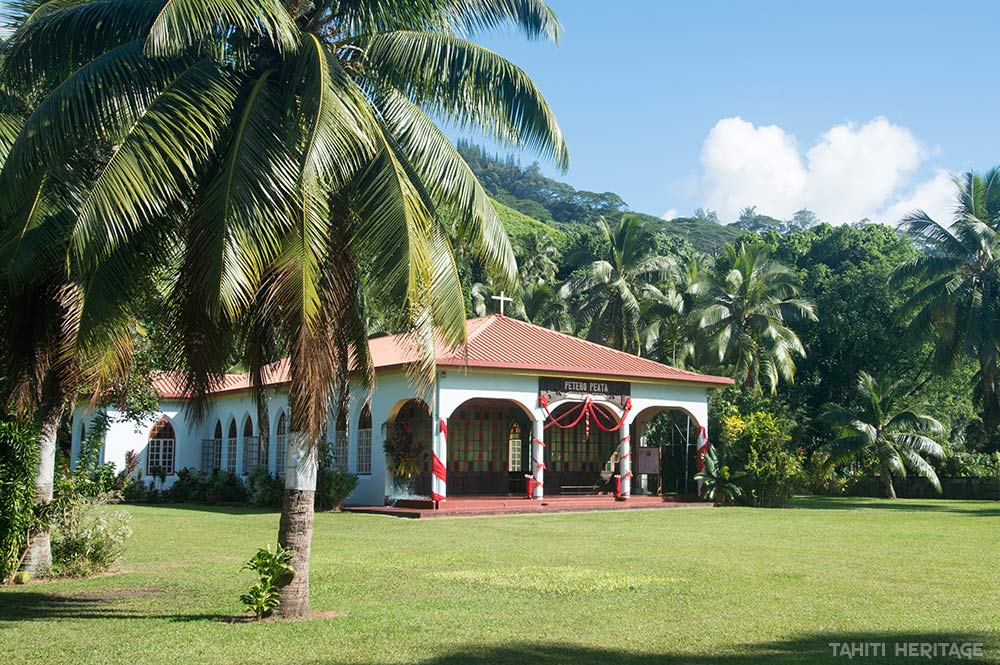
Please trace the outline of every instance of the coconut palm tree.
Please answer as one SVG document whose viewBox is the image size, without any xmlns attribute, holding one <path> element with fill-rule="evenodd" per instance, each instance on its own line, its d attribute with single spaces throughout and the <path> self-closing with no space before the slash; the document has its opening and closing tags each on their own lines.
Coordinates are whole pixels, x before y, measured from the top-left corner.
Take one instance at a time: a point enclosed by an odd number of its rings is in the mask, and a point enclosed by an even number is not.
<svg viewBox="0 0 1000 665">
<path fill-rule="evenodd" d="M 552 237 L 543 231 L 535 230 L 529 235 L 524 237 L 517 251 L 522 284 L 526 286 L 533 282 L 537 283 L 554 284 L 559 268 L 558 263 L 561 259 L 561 254 Z"/>
<path fill-rule="evenodd" d="M 602 218 L 597 221 L 602 245 L 598 259 L 581 267 L 564 287 L 564 294 L 574 293 L 578 296 L 580 318 L 587 331 L 587 339 L 605 344 L 619 350 L 635 353 L 642 351 L 641 295 L 645 286 L 655 283 L 676 267 L 672 258 L 657 255 L 652 232 L 640 217 L 626 213 L 613 224 Z"/>
<path fill-rule="evenodd" d="M 523 287 L 520 296 L 520 307 L 526 320 L 531 323 L 561 332 L 566 332 L 570 330 L 571 322 L 567 309 L 567 300 L 561 294 L 559 289 L 550 284 L 533 282 Z"/>
<path fill-rule="evenodd" d="M 642 333 L 645 352 L 651 357 L 676 367 L 686 368 L 695 355 L 695 344 L 698 330 L 697 305 L 706 284 L 701 262 L 696 258 L 690 258 L 675 270 L 671 272 L 667 281 L 659 287 L 649 285 L 644 290 L 644 296 L 641 300 L 642 318 L 644 325 Z"/>
<path fill-rule="evenodd" d="M 771 259 L 764 245 L 747 245 L 742 243 L 737 247 L 727 245 L 719 264 L 732 267 L 722 272 L 709 272 L 704 305 L 700 312 L 699 326 L 704 346 L 714 360 L 731 366 L 737 383 L 746 390 L 760 391 L 762 378 L 772 393 L 776 393 L 779 377 L 790 383 L 794 380 L 795 356 L 804 357 L 805 351 L 799 337 L 786 323 L 797 320 L 817 320 L 814 305 L 807 300 L 798 297 L 800 287 L 794 271 Z"/>
<path fill-rule="evenodd" d="M 18 2 L 23 24 L 10 38 L 0 83 L 39 101 L 13 144 L 0 177 L 0 214 L 5 248 L 29 262 L 17 239 L 35 229 L 29 216 L 36 195 L 68 179 L 77 192 L 70 221 L 38 232 L 87 290 L 86 298 L 113 308 L 129 301 L 127 282 L 166 268 L 172 275 L 164 320 L 173 326 L 174 353 L 196 410 L 203 408 L 235 345 L 260 391 L 268 340 L 277 339 L 291 363 L 289 450 L 300 462 L 289 466 L 278 543 L 294 551 L 295 580 L 282 590 L 282 614 L 301 615 L 308 611 L 308 566 L 312 527 L 316 445 L 326 420 L 329 397 L 346 387 L 349 357 L 370 381 L 363 294 L 397 304 L 392 327 L 410 329 L 423 354 L 416 375 L 426 386 L 433 378 L 435 336 L 451 347 L 465 342 L 464 304 L 448 230 L 453 220 L 458 236 L 501 283 L 516 283 L 514 254 L 487 194 L 431 117 L 482 130 L 503 143 L 533 148 L 565 168 L 568 153 L 552 111 L 528 76 L 508 61 L 465 38 L 480 30 L 512 26 L 531 38 L 557 38 L 558 22 L 542 0 L 361 0 L 340 3 L 267 0 L 104 0 L 67 3 Z M 113 265 L 124 278 L 93 291 L 91 279 Z M 86 168 L 61 168 L 83 160 Z"/>
<path fill-rule="evenodd" d="M 915 211 L 903 219 L 903 226 L 918 245 L 926 249 L 915 258 L 900 266 L 893 275 L 892 283 L 895 287 L 914 280 L 918 286 L 901 310 L 902 315 L 912 317 L 910 331 L 915 341 L 932 339 L 934 343 L 934 366 L 939 371 L 949 371 L 964 357 L 972 357 L 978 364 L 974 395 L 983 408 L 983 420 L 988 431 L 994 431 L 1000 424 L 1000 288 L 1000 169 L 994 169 L 984 174 L 966 173 L 956 179 L 956 206 L 950 226 L 935 221 L 922 211 Z"/>
<path fill-rule="evenodd" d="M 820 417 L 836 428 L 838 436 L 829 446 L 830 463 L 838 463 L 853 459 L 876 459 L 886 496 L 891 499 L 896 499 L 892 476 L 905 477 L 908 471 L 925 478 L 940 492 L 940 484 L 934 468 L 926 458 L 941 459 L 944 454 L 942 447 L 930 437 L 944 435 L 944 426 L 931 416 L 917 413 L 902 404 L 908 394 L 901 381 L 887 385 L 876 380 L 863 370 L 858 376 L 858 390 L 861 406 L 856 412 L 833 403 L 825 405 Z"/>
<path fill-rule="evenodd" d="M 0 408 L 34 424 L 38 432 L 39 466 L 35 481 L 36 503 L 45 504 L 52 500 L 57 432 L 68 402 L 85 386 L 91 388 L 91 398 L 98 398 L 114 384 L 125 383 L 130 367 L 134 315 L 125 307 L 112 311 L 85 305 L 81 285 L 60 260 L 60 249 L 46 245 L 46 230 L 70 222 L 69 210 L 75 193 L 72 188 L 52 183 L 36 192 L 29 210 L 24 213 L 29 228 L 15 239 L 21 251 L 15 256 L 7 243 L 0 251 L 8 259 L 0 263 L 0 369 L 5 380 L 0 384 Z M 25 122 L 31 96 L 0 84 L 0 165 L 5 163 Z M 30 547 L 23 561 L 28 573 L 39 573 L 52 563 L 48 528 L 29 536 Z M 99 283 L 122 276 L 103 270 L 94 276 Z M 4 67 L 7 44 L 0 44 L 0 70 Z"/>
</svg>

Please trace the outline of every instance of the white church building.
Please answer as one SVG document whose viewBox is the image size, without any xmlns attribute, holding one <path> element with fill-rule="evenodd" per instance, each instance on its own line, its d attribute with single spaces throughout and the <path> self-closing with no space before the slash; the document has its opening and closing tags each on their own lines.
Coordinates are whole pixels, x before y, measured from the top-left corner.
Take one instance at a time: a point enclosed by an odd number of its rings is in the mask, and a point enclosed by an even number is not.
<svg viewBox="0 0 1000 665">
<path fill-rule="evenodd" d="M 369 340 L 377 380 L 372 391 L 352 383 L 346 413 L 331 413 L 327 435 L 334 463 L 359 476 L 358 486 L 345 503 L 358 506 L 384 506 L 399 495 L 383 446 L 388 429 L 401 423 L 426 447 L 410 487 L 411 495 L 423 496 L 436 505 L 450 497 L 565 494 L 586 492 L 611 474 L 615 496 L 624 501 L 633 493 L 633 463 L 659 457 L 643 447 L 643 427 L 664 409 L 685 412 L 695 428 L 698 453 L 707 449 L 708 391 L 731 384 L 731 379 L 685 371 L 501 315 L 468 320 L 468 345 L 461 350 L 439 350 L 435 381 L 429 394 L 416 395 L 406 370 L 418 358 L 402 335 Z M 283 475 L 288 465 L 287 363 L 278 363 L 267 384 L 268 433 L 261 437 L 257 406 L 247 375 L 227 375 L 214 390 L 206 417 L 197 422 L 190 417 L 176 377 L 161 376 L 155 386 L 161 397 L 158 410 L 142 428 L 127 422 L 113 422 L 106 436 L 100 459 L 123 468 L 127 452 L 137 454 L 144 478 L 165 475 L 168 487 L 182 467 L 207 472 L 220 468 L 241 476 L 264 464 L 274 474 Z M 76 461 L 91 413 L 81 404 L 73 413 L 72 457 Z"/>
</svg>

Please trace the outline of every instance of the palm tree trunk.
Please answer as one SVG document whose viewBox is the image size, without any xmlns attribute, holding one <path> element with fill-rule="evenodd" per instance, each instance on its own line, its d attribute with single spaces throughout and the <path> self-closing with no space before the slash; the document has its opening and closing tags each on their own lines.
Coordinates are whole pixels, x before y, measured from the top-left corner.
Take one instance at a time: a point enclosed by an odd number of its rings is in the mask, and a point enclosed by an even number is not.
<svg viewBox="0 0 1000 665">
<path fill-rule="evenodd" d="M 48 413 L 42 420 L 39 438 L 40 458 L 35 482 L 36 490 L 35 504 L 39 505 L 51 502 L 53 495 L 54 473 L 57 431 L 61 420 L 63 407 L 61 403 L 59 406 L 50 408 Z M 47 524 L 44 529 L 32 535 L 27 553 L 21 567 L 33 576 L 42 573 L 51 566 L 52 560 L 49 528 Z"/>
<path fill-rule="evenodd" d="M 882 477 L 883 483 L 887 498 L 894 501 L 897 497 L 892 480 L 891 475 L 887 472 L 883 470 Z"/>
<path fill-rule="evenodd" d="M 309 567 L 311 542 L 313 531 L 315 490 L 286 489 L 279 527 L 278 541 L 281 546 L 293 550 L 293 555 L 290 562 L 296 574 L 290 583 L 281 589 L 279 612 L 283 617 L 299 617 L 307 615 L 310 609 L 309 598 Z"/>
</svg>

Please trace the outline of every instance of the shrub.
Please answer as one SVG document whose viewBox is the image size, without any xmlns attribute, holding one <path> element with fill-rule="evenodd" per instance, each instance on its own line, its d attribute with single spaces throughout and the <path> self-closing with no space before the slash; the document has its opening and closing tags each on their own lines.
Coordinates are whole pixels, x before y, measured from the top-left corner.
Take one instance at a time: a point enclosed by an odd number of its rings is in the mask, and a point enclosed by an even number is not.
<svg viewBox="0 0 1000 665">
<path fill-rule="evenodd" d="M 225 503 L 242 503 L 247 501 L 247 486 L 237 475 L 227 471 L 214 470 L 211 474 L 207 476 L 207 483 L 204 497 L 202 501 L 211 505 L 217 505 Z"/>
<path fill-rule="evenodd" d="M 955 452 L 942 459 L 939 475 L 943 478 L 1000 478 L 1000 452 L 991 454 L 983 453 Z"/>
<path fill-rule="evenodd" d="M 37 433 L 33 428 L 13 420 L 0 419 L 0 582 L 5 581 L 16 573 L 28 547 L 30 534 L 42 529 L 46 522 L 45 516 L 35 507 L 35 476 L 37 472 L 38 456 Z"/>
<path fill-rule="evenodd" d="M 265 466 L 260 466 L 250 473 L 247 479 L 247 484 L 249 500 L 252 505 L 265 508 L 281 508 L 284 496 L 284 480 L 276 475 L 272 475 Z"/>
<path fill-rule="evenodd" d="M 790 438 L 774 415 L 756 410 L 744 416 L 732 409 L 722 420 L 722 440 L 727 449 L 731 466 L 744 472 L 739 483 L 743 488 L 742 502 L 759 507 L 779 507 L 787 505 L 795 491 L 800 488 L 803 480 L 802 459 L 805 453 L 788 451 L 787 444 Z"/>
<path fill-rule="evenodd" d="M 132 533 L 129 523 L 130 515 L 124 511 L 93 510 L 97 503 L 81 502 L 73 507 L 70 514 L 61 514 L 57 521 L 51 544 L 53 564 L 48 573 L 54 576 L 87 576 L 106 571 L 112 567 L 121 557 L 125 543 Z"/>
<path fill-rule="evenodd" d="M 191 468 L 182 468 L 177 471 L 177 476 L 172 486 L 167 491 L 167 495 L 170 501 L 180 503 L 200 503 L 205 502 L 208 489 L 208 477 Z"/>
<path fill-rule="evenodd" d="M 846 491 L 850 480 L 847 476 L 839 473 L 834 465 L 829 463 L 830 457 L 828 453 L 821 451 L 813 451 L 805 460 L 803 467 L 803 485 L 805 490 L 812 494 L 830 496 L 843 495 Z"/>
<path fill-rule="evenodd" d="M 320 462 L 317 474 L 317 488 L 315 496 L 315 509 L 320 511 L 339 510 L 343 502 L 357 486 L 358 476 L 333 465 L 326 449 L 326 445 L 322 444 L 320 451 Z"/>
<path fill-rule="evenodd" d="M 250 587 L 247 593 L 241 595 L 240 600 L 257 619 L 269 617 L 280 604 L 280 588 L 286 585 L 293 579 L 295 572 L 290 563 L 293 554 L 292 550 L 283 548 L 279 545 L 275 552 L 262 548 L 242 566 L 241 570 L 251 570 L 258 574 L 258 582 Z"/>
</svg>

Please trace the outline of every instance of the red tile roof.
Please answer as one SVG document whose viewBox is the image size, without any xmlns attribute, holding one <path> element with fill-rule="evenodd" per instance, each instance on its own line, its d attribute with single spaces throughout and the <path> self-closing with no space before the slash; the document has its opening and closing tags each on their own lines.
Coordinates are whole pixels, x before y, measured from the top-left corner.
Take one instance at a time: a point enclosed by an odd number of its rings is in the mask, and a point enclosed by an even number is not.
<svg viewBox="0 0 1000 665">
<path fill-rule="evenodd" d="M 493 315 L 467 321 L 467 347 L 453 350 L 440 345 L 437 350 L 437 366 L 503 369 L 514 369 L 522 371 L 692 383 L 711 386 L 729 385 L 734 382 L 729 378 L 695 373 L 679 369 L 512 318 Z M 369 340 L 370 351 L 376 371 L 407 367 L 418 359 L 418 355 L 406 335 L 392 335 Z M 173 373 L 163 373 L 153 384 L 164 397 L 182 398 L 180 382 Z M 231 374 L 224 377 L 215 392 L 222 393 L 249 389 L 251 385 L 247 374 Z M 267 385 L 279 385 L 288 382 L 288 360 L 282 360 L 271 366 L 265 376 Z"/>
</svg>

